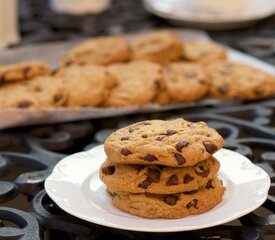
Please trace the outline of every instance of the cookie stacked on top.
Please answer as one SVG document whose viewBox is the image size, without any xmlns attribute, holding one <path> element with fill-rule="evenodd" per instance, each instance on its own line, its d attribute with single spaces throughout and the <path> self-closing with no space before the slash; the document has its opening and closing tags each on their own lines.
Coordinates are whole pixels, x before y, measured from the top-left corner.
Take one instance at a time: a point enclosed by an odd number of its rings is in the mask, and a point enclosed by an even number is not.
<svg viewBox="0 0 275 240">
<path fill-rule="evenodd" d="M 217 176 L 220 165 L 218 161 L 211 155 L 222 147 L 224 142 L 222 137 L 214 129 L 210 128 L 203 122 L 192 123 L 182 119 L 167 121 L 155 120 L 140 122 L 118 130 L 108 137 L 104 146 L 107 157 L 106 161 L 102 164 L 100 171 L 100 177 L 113 197 L 112 201 L 114 206 L 132 214 L 149 218 L 178 218 L 190 215 L 202 213 L 211 209 L 221 202 L 225 189 Z"/>
</svg>

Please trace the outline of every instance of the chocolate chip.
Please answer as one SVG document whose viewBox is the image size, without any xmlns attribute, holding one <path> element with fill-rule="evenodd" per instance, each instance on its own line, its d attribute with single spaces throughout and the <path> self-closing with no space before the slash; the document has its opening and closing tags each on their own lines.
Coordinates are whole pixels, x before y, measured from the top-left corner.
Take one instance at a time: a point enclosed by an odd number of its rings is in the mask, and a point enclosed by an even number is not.
<svg viewBox="0 0 275 240">
<path fill-rule="evenodd" d="M 159 182 L 161 173 L 160 172 L 159 170 L 155 169 L 153 169 L 149 168 L 147 172 L 147 174 L 148 178 L 154 182 Z"/>
<path fill-rule="evenodd" d="M 121 150 L 121 154 L 125 156 L 127 156 L 133 153 L 127 148 L 122 148 Z"/>
<path fill-rule="evenodd" d="M 178 185 L 178 178 L 176 174 L 172 174 L 174 175 L 171 175 L 166 184 L 167 186 Z"/>
<path fill-rule="evenodd" d="M 152 162 L 158 160 L 157 157 L 156 157 L 153 155 L 147 154 L 149 155 L 144 156 L 146 157 L 140 158 L 144 160 L 145 160 L 149 162 Z"/>
<path fill-rule="evenodd" d="M 165 135 L 160 135 L 162 136 L 159 136 L 154 140 L 161 141 L 167 136 Z"/>
<path fill-rule="evenodd" d="M 37 92 L 41 92 L 42 90 L 42 88 L 38 86 L 37 86 L 33 89 Z"/>
<path fill-rule="evenodd" d="M 188 194 L 189 195 L 194 194 L 198 192 L 198 190 L 191 190 L 193 191 L 184 192 L 184 194 Z"/>
<path fill-rule="evenodd" d="M 151 125 L 151 123 L 149 122 L 144 121 L 146 122 L 141 122 L 142 125 Z"/>
<path fill-rule="evenodd" d="M 148 138 L 148 135 L 144 134 L 143 133 L 142 138 Z"/>
<path fill-rule="evenodd" d="M 63 95 L 55 95 L 54 98 L 54 102 L 56 103 L 60 101 L 62 98 L 63 100 Z"/>
<path fill-rule="evenodd" d="M 189 72 L 191 71 L 184 73 L 184 76 L 188 78 L 193 78 L 197 75 L 193 72 Z"/>
<path fill-rule="evenodd" d="M 229 92 L 229 87 L 227 86 L 220 86 L 219 88 L 218 86 L 218 90 L 221 94 L 225 94 Z"/>
<path fill-rule="evenodd" d="M 154 82 L 156 89 L 156 90 L 160 90 L 161 89 L 161 85 L 159 80 L 155 80 Z"/>
<path fill-rule="evenodd" d="M 53 76 L 60 70 L 57 68 L 53 70 L 52 71 L 51 75 Z"/>
<path fill-rule="evenodd" d="M 32 103 L 28 101 L 21 101 L 23 102 L 18 102 L 20 103 L 16 106 L 19 108 L 25 108 L 23 109 L 28 108 L 30 107 Z"/>
<path fill-rule="evenodd" d="M 264 92 L 264 89 L 263 89 L 258 88 L 254 90 L 254 93 L 259 96 L 262 96 Z"/>
<path fill-rule="evenodd" d="M 213 154 L 215 151 L 216 153 L 217 148 L 218 147 L 211 142 L 209 141 L 204 141 L 203 144 L 205 148 L 208 153 Z"/>
<path fill-rule="evenodd" d="M 169 196 L 165 196 L 163 199 L 163 201 L 169 205 L 173 206 L 174 205 L 177 203 L 178 199 L 178 197 L 174 195 L 167 195 Z"/>
<path fill-rule="evenodd" d="M 200 81 L 199 79 L 199 83 L 202 85 L 203 85 L 207 82 L 206 81 L 201 79 Z"/>
<path fill-rule="evenodd" d="M 197 204 L 198 204 L 198 200 L 196 199 L 194 199 L 186 205 L 187 209 L 191 209 L 189 208 L 193 207 L 197 209 L 198 209 Z"/>
<path fill-rule="evenodd" d="M 110 193 L 112 197 L 113 200 L 117 195 L 116 193 Z"/>
<path fill-rule="evenodd" d="M 184 184 L 187 184 L 194 180 L 194 177 L 190 176 L 192 175 L 186 174 L 185 175 L 183 180 Z"/>
<path fill-rule="evenodd" d="M 103 168 L 102 169 L 102 173 L 106 175 L 110 175 L 114 174 L 115 170 L 115 167 L 113 166 L 108 166 Z"/>
<path fill-rule="evenodd" d="M 182 149 L 190 144 L 188 143 L 190 142 L 185 141 L 181 141 L 177 143 L 175 147 L 178 152 L 182 152 Z"/>
<path fill-rule="evenodd" d="M 203 177 L 207 177 L 209 175 L 210 171 L 207 167 L 206 169 L 202 169 L 201 172 L 197 171 L 195 171 L 197 175 Z"/>
<path fill-rule="evenodd" d="M 148 179 L 146 179 L 137 186 L 144 189 L 145 189 L 150 185 L 152 184 L 152 180 Z"/>
<path fill-rule="evenodd" d="M 117 81 L 113 86 L 113 88 L 116 88 L 120 86 L 120 85 Z"/>
<path fill-rule="evenodd" d="M 5 80 L 5 75 L 4 74 L 0 74 L 0 84 L 4 82 Z"/>
<path fill-rule="evenodd" d="M 169 136 L 176 134 L 177 132 L 171 129 L 168 129 L 166 135 Z"/>
<path fill-rule="evenodd" d="M 30 71 L 31 71 L 30 67 L 26 67 L 23 71 L 24 78 L 27 78 Z"/>
<path fill-rule="evenodd" d="M 210 189 L 210 188 L 214 189 L 214 186 L 212 184 L 212 180 L 209 180 L 206 185 L 205 188 Z"/>
<path fill-rule="evenodd" d="M 74 63 L 70 60 L 69 59 L 66 63 L 65 61 L 65 66 L 69 66 L 73 64 Z"/>
<path fill-rule="evenodd" d="M 137 174 L 138 173 L 146 166 L 144 165 L 133 165 L 133 167 L 137 170 Z"/>
<path fill-rule="evenodd" d="M 175 153 L 174 156 L 177 161 L 179 166 L 184 164 L 186 161 L 184 157 L 180 154 L 179 153 Z"/>
<path fill-rule="evenodd" d="M 129 136 L 125 136 L 121 138 L 121 141 L 128 140 L 129 140 Z"/>
<path fill-rule="evenodd" d="M 131 133 L 135 131 L 135 129 L 131 128 L 129 128 L 129 133 Z"/>
</svg>

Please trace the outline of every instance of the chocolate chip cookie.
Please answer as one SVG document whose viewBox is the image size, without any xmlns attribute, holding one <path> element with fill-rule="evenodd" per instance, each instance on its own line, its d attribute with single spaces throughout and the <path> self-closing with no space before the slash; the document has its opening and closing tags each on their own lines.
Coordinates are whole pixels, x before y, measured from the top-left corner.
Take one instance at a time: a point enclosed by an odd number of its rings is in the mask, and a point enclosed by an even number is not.
<svg viewBox="0 0 275 240">
<path fill-rule="evenodd" d="M 172 99 L 176 102 L 188 102 L 197 100 L 205 96 L 208 90 L 209 86 L 209 81 L 203 68 L 198 64 L 194 63 L 180 62 L 175 63 L 171 63 L 167 65 L 164 71 L 164 79 L 168 93 Z"/>
<path fill-rule="evenodd" d="M 183 167 L 195 165 L 197 163 L 208 158 L 222 147 L 224 142 L 223 138 L 219 135 L 217 131 L 209 127 L 203 122 L 192 123 L 182 119 L 170 120 L 172 121 L 153 120 L 136 123 L 116 131 L 107 138 L 104 145 L 105 151 L 110 161 L 114 163 L 133 164 L 140 164 L 147 165 L 152 164 L 176 167 Z"/>
<path fill-rule="evenodd" d="M 38 108 L 46 108 L 59 107 L 64 105 L 67 98 L 67 92 L 65 89 L 61 80 L 50 76 L 42 76 L 35 78 L 31 79 L 20 82 L 5 84 L 1 86 L 0 91 L 0 108 L 3 109 L 19 108 L 23 109 Z"/>
<path fill-rule="evenodd" d="M 44 63 L 36 61 L 29 61 L 31 62 L 26 62 L 12 65 L 0 66 L 0 84 L 6 82 L 18 81 L 23 80 L 27 80 L 38 76 L 49 75 L 52 73 L 50 66 Z"/>
<path fill-rule="evenodd" d="M 225 49 L 219 45 L 213 42 L 207 41 L 184 41 L 182 45 L 182 57 L 183 59 L 188 61 L 195 62 L 203 64 L 208 64 L 214 61 L 218 61 L 227 59 L 227 54 Z"/>
<path fill-rule="evenodd" d="M 222 99 L 243 99 L 248 100 L 261 99 L 265 98 L 270 97 L 275 93 L 274 89 L 275 83 L 275 77 L 263 71 L 247 65 L 246 64 L 227 62 L 217 62 L 210 64 L 207 68 L 208 75 L 210 79 L 210 83 L 209 96 Z"/>
<path fill-rule="evenodd" d="M 114 36 L 110 37 L 99 37 L 90 39 L 83 42 L 79 44 L 72 49 L 61 59 L 60 63 L 60 67 L 69 66 L 74 64 L 78 65 L 93 64 L 106 65 L 111 63 L 128 61 L 130 58 L 130 54 L 131 54 L 129 46 L 125 38 L 118 36 Z"/>
<path fill-rule="evenodd" d="M 25 87 L 27 92 L 31 95 L 36 98 L 38 103 L 39 107 L 49 108 L 53 107 L 57 107 L 64 106 L 65 102 L 67 101 L 68 95 L 67 91 L 64 86 L 62 80 L 51 76 L 41 76 L 43 77 L 38 77 L 21 83 L 17 83 L 22 85 L 22 87 Z"/>
<path fill-rule="evenodd" d="M 169 31 L 158 31 L 146 34 L 136 37 L 130 44 L 132 52 L 132 60 L 147 60 L 162 64 L 179 59 L 182 53 L 182 43 L 173 32 Z"/>
<path fill-rule="evenodd" d="M 214 179 L 209 180 L 205 187 L 194 192 L 174 194 L 156 195 L 155 194 L 143 193 L 136 194 L 132 193 L 119 192 L 115 192 L 109 191 L 112 193 L 113 197 L 112 201 L 113 205 L 122 210 L 131 214 L 136 215 L 143 217 L 150 218 L 179 218 L 184 217 L 190 215 L 200 214 L 210 210 L 220 203 L 224 194 L 225 188 L 220 180 L 216 177 L 212 178 Z"/>
<path fill-rule="evenodd" d="M 65 106 L 76 107 L 81 107 L 96 106 L 103 102 L 109 95 L 110 91 L 115 84 L 117 80 L 108 72 L 104 66 L 95 65 L 91 65 L 79 66 L 74 65 L 66 68 L 60 69 L 56 74 L 57 77 L 63 80 L 64 86 L 68 93 L 68 99 Z"/>
<path fill-rule="evenodd" d="M 105 101 L 102 106 L 111 107 L 142 106 L 150 102 L 155 96 L 159 85 L 163 78 L 161 72 L 161 66 L 155 63 L 150 62 L 146 61 L 136 61 L 128 63 L 120 64 L 115 64 L 111 65 L 108 69 L 109 73 L 117 78 L 117 82 L 106 101 Z"/>
<path fill-rule="evenodd" d="M 3 84 L 0 88 L 0 108 L 1 110 L 8 109 L 34 109 L 39 107 L 39 104 L 37 98 L 29 93 L 26 88 L 19 84 L 15 83 L 6 83 L 8 84 Z"/>
<path fill-rule="evenodd" d="M 166 167 L 158 165 L 141 165 L 119 164 L 114 164 L 107 160 L 102 165 L 100 171 L 100 178 L 111 192 L 117 192 L 141 193 L 162 194 L 172 194 L 196 190 L 204 185 L 217 174 L 220 164 L 213 156 L 194 165 L 190 167 L 180 168 Z"/>
</svg>

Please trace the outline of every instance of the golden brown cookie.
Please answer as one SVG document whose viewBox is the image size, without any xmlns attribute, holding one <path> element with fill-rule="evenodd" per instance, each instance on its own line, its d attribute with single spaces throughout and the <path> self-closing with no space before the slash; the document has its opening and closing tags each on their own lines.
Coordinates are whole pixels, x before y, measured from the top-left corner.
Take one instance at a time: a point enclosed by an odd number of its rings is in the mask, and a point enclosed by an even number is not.
<svg viewBox="0 0 275 240">
<path fill-rule="evenodd" d="M 104 66 L 92 65 L 78 66 L 75 65 L 59 70 L 56 75 L 57 77 L 62 79 L 65 87 L 68 93 L 68 99 L 66 105 L 73 107 L 81 107 L 96 106 L 103 102 L 108 96 L 112 87 L 113 87 L 116 82 L 116 80 L 113 76 L 109 74 Z"/>
<path fill-rule="evenodd" d="M 167 91 L 171 98 L 176 102 L 188 102 L 200 99 L 201 98 L 206 95 L 209 87 L 209 81 L 203 69 L 200 65 L 195 63 L 178 62 L 176 63 L 171 63 L 167 65 L 164 71 L 164 81 L 166 85 Z"/>
<path fill-rule="evenodd" d="M 18 81 L 23 80 L 27 80 L 38 76 L 49 75 L 52 73 L 50 66 L 44 63 L 36 61 L 29 61 L 31 62 L 26 62 L 12 65 L 0 66 L 0 83 L 7 82 Z"/>
<path fill-rule="evenodd" d="M 17 83 L 25 87 L 27 92 L 34 97 L 35 97 L 38 103 L 39 107 L 45 107 L 47 108 L 64 106 L 65 102 L 67 101 L 68 95 L 67 91 L 64 86 L 62 80 L 51 76 L 41 76 L 43 77 L 38 77 L 31 80 L 25 81 L 21 83 Z"/>
<path fill-rule="evenodd" d="M 22 86 L 21 84 L 15 83 L 9 83 L 7 84 L 3 84 L 0 88 L 0 109 L 31 109 L 38 108 L 39 106 L 38 100 L 32 95 L 27 91 L 26 87 Z"/>
<path fill-rule="evenodd" d="M 130 44 L 132 52 L 132 60 L 147 60 L 162 64 L 167 63 L 171 61 L 177 60 L 180 58 L 182 51 L 182 43 L 173 32 L 169 31 L 156 31 L 136 37 Z"/>
<path fill-rule="evenodd" d="M 78 65 L 93 64 L 106 65 L 112 63 L 129 61 L 131 53 L 126 39 L 120 36 L 113 36 L 111 37 L 100 37 L 92 38 L 81 43 L 76 46 L 67 53 L 61 60 L 59 65 L 62 67 L 71 65 L 75 64 Z"/>
<path fill-rule="evenodd" d="M 261 70 L 245 64 L 229 62 L 215 62 L 208 66 L 207 69 L 208 75 L 210 79 L 210 84 L 209 95 L 212 97 L 224 99 L 243 99 L 247 100 L 260 99 L 271 97 L 274 93 L 275 77 Z"/>
<path fill-rule="evenodd" d="M 36 108 L 47 108 L 58 107 L 63 106 L 67 98 L 67 93 L 65 89 L 61 80 L 50 76 L 43 76 L 21 82 L 12 83 L 6 84 L 0 87 L 0 104 L 2 109 L 19 108 L 23 109 Z"/>
<path fill-rule="evenodd" d="M 105 151 L 110 161 L 114 163 L 131 164 L 141 164 L 146 165 L 153 164 L 176 167 L 184 167 L 194 165 L 200 161 L 204 160 L 217 151 L 223 146 L 224 141 L 217 131 L 209 127 L 203 122 L 192 123 L 182 119 L 177 119 L 175 120 L 166 121 L 160 120 L 153 120 L 136 123 L 120 129 L 116 131 L 107 138 L 104 145 Z"/>
<path fill-rule="evenodd" d="M 184 41 L 182 44 L 182 58 L 185 60 L 198 63 L 207 64 L 212 62 L 215 61 L 225 60 L 227 58 L 227 54 L 225 49 L 216 43 L 208 41 Z"/>
<path fill-rule="evenodd" d="M 141 165 L 119 164 L 113 164 L 108 160 L 103 163 L 100 169 L 100 178 L 111 192 L 147 193 L 156 194 L 172 194 L 196 190 L 204 185 L 217 174 L 220 164 L 213 156 L 200 162 L 193 166 L 181 168 L 165 167 L 158 165 Z"/>
<path fill-rule="evenodd" d="M 183 193 L 167 195 L 158 195 L 145 193 L 133 194 L 135 193 L 115 192 L 111 191 L 113 196 L 112 201 L 113 205 L 118 208 L 122 210 L 131 214 L 136 215 L 143 217 L 150 218 L 181 218 L 190 215 L 200 214 L 209 211 L 221 202 L 225 191 L 225 187 L 223 187 L 222 183 L 216 176 L 211 180 L 209 180 L 205 187 L 195 192 L 187 193 Z"/>
<path fill-rule="evenodd" d="M 113 64 L 108 68 L 109 72 L 117 78 L 117 83 L 111 92 L 109 97 L 107 99 L 103 104 L 103 106 L 112 107 L 140 106 L 142 106 L 150 102 L 155 97 L 160 81 L 162 81 L 161 66 L 155 63 L 144 61 L 135 61 L 130 63 L 120 64 Z"/>
</svg>

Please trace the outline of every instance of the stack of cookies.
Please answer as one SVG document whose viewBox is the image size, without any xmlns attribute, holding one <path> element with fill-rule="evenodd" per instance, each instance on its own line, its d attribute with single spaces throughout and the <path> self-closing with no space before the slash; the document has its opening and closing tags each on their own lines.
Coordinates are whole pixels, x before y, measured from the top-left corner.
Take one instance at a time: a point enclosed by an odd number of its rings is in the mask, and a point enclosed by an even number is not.
<svg viewBox="0 0 275 240">
<path fill-rule="evenodd" d="M 217 159 L 211 155 L 223 146 L 223 139 L 214 129 L 210 128 L 203 122 L 192 123 L 182 119 L 168 121 L 155 120 L 140 122 L 118 130 L 108 137 L 104 146 L 107 157 L 106 161 L 102 164 L 100 171 L 100 178 L 106 184 L 107 190 L 111 193 L 113 205 L 129 213 L 140 216 L 150 218 L 179 218 L 190 215 L 203 213 L 211 209 L 221 202 L 225 189 L 217 176 L 220 165 Z"/>
</svg>

